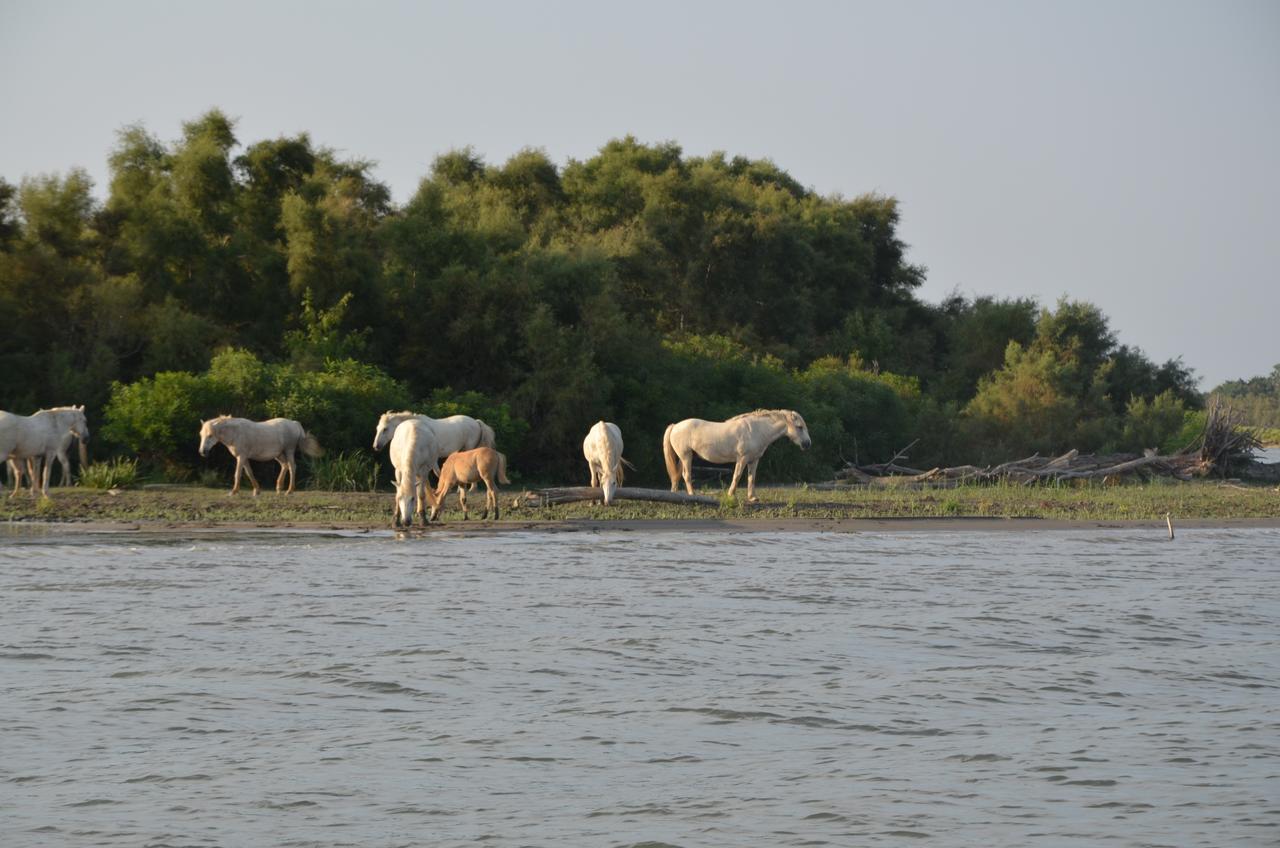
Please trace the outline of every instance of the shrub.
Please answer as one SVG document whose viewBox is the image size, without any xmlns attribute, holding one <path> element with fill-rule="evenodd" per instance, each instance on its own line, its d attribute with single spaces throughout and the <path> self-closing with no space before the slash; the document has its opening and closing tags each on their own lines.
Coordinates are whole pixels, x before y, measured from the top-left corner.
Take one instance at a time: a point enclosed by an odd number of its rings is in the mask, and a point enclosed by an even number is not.
<svg viewBox="0 0 1280 848">
<path fill-rule="evenodd" d="M 309 488 L 337 492 L 351 492 L 376 491 L 380 464 L 364 451 L 358 449 L 348 452 L 338 452 L 327 454 L 322 457 L 309 460 Z"/>
<path fill-rule="evenodd" d="M 90 463 L 81 469 L 79 482 L 81 486 L 94 489 L 130 488 L 137 484 L 139 477 L 138 461 L 136 459 L 116 458 L 110 461 Z"/>
</svg>

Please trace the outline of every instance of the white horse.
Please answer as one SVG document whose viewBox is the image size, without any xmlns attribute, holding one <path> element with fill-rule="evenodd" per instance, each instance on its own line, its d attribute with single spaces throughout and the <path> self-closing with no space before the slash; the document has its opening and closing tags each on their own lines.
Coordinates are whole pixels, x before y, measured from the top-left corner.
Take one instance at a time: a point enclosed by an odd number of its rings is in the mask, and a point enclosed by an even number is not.
<svg viewBox="0 0 1280 848">
<path fill-rule="evenodd" d="M 66 451 L 72 438 L 80 439 L 82 465 L 87 458 L 86 445 L 89 439 L 89 430 L 83 406 L 66 406 L 40 410 L 30 416 L 15 415 L 0 411 L 0 462 L 8 462 L 15 481 L 11 496 L 16 495 L 22 479 L 22 469 L 16 460 L 27 460 L 27 471 L 30 477 L 32 495 L 48 495 L 53 458 L 60 457 L 63 463 L 64 485 L 67 477 Z"/>
<path fill-rule="evenodd" d="M 756 468 L 766 449 L 784 434 L 804 451 L 812 445 L 803 417 L 793 410 L 758 410 L 735 416 L 723 422 L 711 422 L 699 419 L 687 419 L 668 426 L 663 437 L 663 451 L 672 491 L 676 491 L 682 475 L 688 495 L 694 493 L 691 479 L 692 459 L 695 453 L 711 463 L 736 462 L 728 494 L 733 497 L 744 467 L 748 470 L 748 502 L 755 502 Z"/>
<path fill-rule="evenodd" d="M 288 493 L 294 492 L 296 473 L 295 451 L 300 450 L 309 457 L 318 457 L 324 452 L 316 439 L 305 431 L 300 423 L 290 419 L 274 418 L 262 423 L 224 415 L 201 422 L 199 452 L 202 457 L 219 442 L 225 445 L 236 461 L 235 475 L 231 494 L 238 494 L 242 471 L 252 485 L 254 497 L 259 494 L 260 487 L 250 468 L 250 460 L 276 460 L 281 466 L 276 486 L 277 493 L 282 490 L 286 472 L 289 476 Z"/>
<path fill-rule="evenodd" d="M 610 505 L 616 488 L 624 482 L 623 455 L 624 446 L 620 428 L 614 423 L 601 420 L 592 427 L 583 443 L 583 453 L 589 467 L 591 488 L 599 486 L 602 490 L 604 506 Z"/>
<path fill-rule="evenodd" d="M 425 516 L 426 505 L 430 503 L 429 472 L 434 469 L 439 474 L 438 459 L 439 451 L 438 442 L 434 429 L 424 421 L 411 417 L 395 427 L 391 438 L 389 452 L 395 472 L 396 495 L 393 527 L 410 527 L 414 513 Z"/>
<path fill-rule="evenodd" d="M 373 449 L 379 451 L 390 442 L 398 425 L 408 420 L 417 420 L 431 427 L 434 432 L 438 452 L 432 464 L 432 471 L 439 477 L 439 461 L 456 452 L 481 447 L 495 447 L 495 435 L 493 429 L 481 420 L 464 415 L 458 415 L 437 419 L 407 411 L 395 412 L 388 411 L 380 417 L 375 433 Z"/>
<path fill-rule="evenodd" d="M 54 457 L 60 465 L 61 472 L 60 487 L 71 486 L 73 478 L 69 456 L 69 452 L 72 442 L 78 441 L 75 433 L 69 430 L 63 436 L 56 449 Z M 34 481 L 39 473 L 36 457 L 28 457 L 24 468 L 16 457 L 10 457 L 8 465 L 8 475 L 11 483 L 15 488 L 21 485 L 25 475 L 28 480 Z M 84 442 L 78 442 L 81 468 L 88 464 L 87 447 Z"/>
</svg>

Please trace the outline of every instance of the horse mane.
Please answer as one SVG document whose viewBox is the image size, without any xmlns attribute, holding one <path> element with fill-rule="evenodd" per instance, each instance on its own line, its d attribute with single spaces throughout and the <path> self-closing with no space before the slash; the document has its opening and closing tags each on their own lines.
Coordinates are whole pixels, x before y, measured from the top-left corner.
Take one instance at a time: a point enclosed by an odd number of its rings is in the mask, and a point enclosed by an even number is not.
<svg viewBox="0 0 1280 848">
<path fill-rule="evenodd" d="M 738 414 L 726 420 L 731 421 L 754 417 L 771 417 L 775 415 L 784 415 L 790 410 L 778 409 L 765 409 L 761 408 L 753 411 Z"/>
</svg>

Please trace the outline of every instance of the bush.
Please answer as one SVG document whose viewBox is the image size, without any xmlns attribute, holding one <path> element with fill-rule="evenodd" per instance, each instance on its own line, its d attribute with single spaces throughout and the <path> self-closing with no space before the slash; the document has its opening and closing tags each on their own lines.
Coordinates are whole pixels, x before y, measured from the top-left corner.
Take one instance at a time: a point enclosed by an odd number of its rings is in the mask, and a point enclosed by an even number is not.
<svg viewBox="0 0 1280 848">
<path fill-rule="evenodd" d="M 95 489 L 131 488 L 137 484 L 139 477 L 138 461 L 134 459 L 117 458 L 109 461 L 92 463 L 81 468 L 79 483 L 83 487 Z"/>
<path fill-rule="evenodd" d="M 1176 397 L 1170 389 L 1150 400 L 1139 398 L 1131 399 L 1127 405 L 1119 447 L 1123 451 L 1140 452 L 1149 448 L 1159 449 L 1163 454 L 1170 441 L 1177 443 L 1182 431 L 1187 412 L 1182 400 Z M 1172 448 L 1173 453 L 1185 446 L 1185 442 Z"/>
</svg>

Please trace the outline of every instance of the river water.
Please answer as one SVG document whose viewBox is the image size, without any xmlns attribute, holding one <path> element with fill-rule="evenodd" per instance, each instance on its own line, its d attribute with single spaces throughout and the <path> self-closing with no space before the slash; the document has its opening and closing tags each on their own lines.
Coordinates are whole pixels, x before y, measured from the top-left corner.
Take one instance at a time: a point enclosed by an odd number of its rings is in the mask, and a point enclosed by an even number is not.
<svg viewBox="0 0 1280 848">
<path fill-rule="evenodd" d="M 836 533 L 522 532 L 399 539 L 377 534 L 46 535 L 0 532 L 0 846 L 491 845 L 495 846 L 1048 845 L 1216 846 L 1280 844 L 1280 530 L 1180 530 L 1123 529 L 1085 531 Z"/>
</svg>

